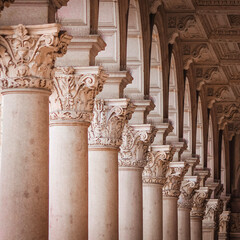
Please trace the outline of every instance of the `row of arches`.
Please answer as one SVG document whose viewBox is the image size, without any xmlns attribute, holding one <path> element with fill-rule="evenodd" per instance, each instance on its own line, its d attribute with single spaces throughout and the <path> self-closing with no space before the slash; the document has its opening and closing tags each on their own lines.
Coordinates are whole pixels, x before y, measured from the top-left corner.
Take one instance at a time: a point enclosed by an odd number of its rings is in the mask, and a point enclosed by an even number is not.
<svg viewBox="0 0 240 240">
<path fill-rule="evenodd" d="M 126 70 L 130 72 L 133 78 L 132 84 L 128 84 L 124 92 L 124 96 L 136 99 L 152 99 L 155 105 L 155 109 L 149 114 L 147 121 L 155 124 L 170 121 L 174 128 L 173 132 L 168 136 L 168 141 L 186 141 L 188 146 L 182 157 L 193 156 L 199 155 L 200 161 L 198 167 L 210 169 L 210 179 L 221 181 L 224 185 L 225 194 L 230 193 L 230 166 L 228 149 L 229 145 L 227 130 L 221 131 L 218 130 L 216 115 L 212 109 L 208 109 L 206 96 L 203 87 L 199 92 L 196 87 L 196 82 L 194 78 L 194 65 L 190 66 L 189 70 L 184 70 L 182 56 L 182 52 L 180 47 L 181 41 L 177 38 L 173 44 L 169 44 L 167 29 L 167 19 L 162 5 L 155 14 L 150 13 L 149 7 L 147 1 L 141 0 L 125 0 L 121 1 L 111 0 L 90 1 L 80 0 L 81 4 L 85 9 L 81 13 L 76 11 L 79 0 L 70 0 L 67 7 L 60 8 L 57 13 L 57 21 L 61 22 L 67 30 L 71 27 L 64 19 L 67 9 L 71 16 L 66 15 L 70 19 L 74 14 L 81 17 L 82 25 L 90 26 L 90 34 L 100 34 L 107 45 L 105 51 L 100 52 L 96 58 L 96 64 L 101 64 L 109 71 L 113 71 Z M 88 23 L 86 11 L 91 12 L 91 17 Z"/>
</svg>

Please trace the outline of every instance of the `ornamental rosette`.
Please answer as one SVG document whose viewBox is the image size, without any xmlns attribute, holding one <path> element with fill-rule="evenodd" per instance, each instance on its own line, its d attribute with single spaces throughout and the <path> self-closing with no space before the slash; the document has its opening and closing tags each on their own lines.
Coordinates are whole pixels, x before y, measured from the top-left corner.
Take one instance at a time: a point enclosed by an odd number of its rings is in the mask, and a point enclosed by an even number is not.
<svg viewBox="0 0 240 240">
<path fill-rule="evenodd" d="M 4 8 L 5 7 L 9 7 L 11 3 L 12 3 L 16 0 L 0 0 L 0 14 L 1 12 Z"/>
<path fill-rule="evenodd" d="M 53 89 L 52 94 L 50 97 L 50 120 L 70 120 L 84 122 L 90 122 L 92 118 L 93 113 L 94 101 L 95 97 L 102 89 L 104 82 L 106 81 L 107 75 L 104 70 L 100 67 L 58 67 L 55 72 L 55 76 L 53 79 Z"/>
<path fill-rule="evenodd" d="M 207 201 L 206 201 L 209 196 L 209 191 L 208 187 L 200 187 L 200 189 L 196 190 L 193 196 L 193 204 L 191 212 L 191 216 L 194 217 L 201 217 L 201 219 L 204 215 L 206 205 Z"/>
<path fill-rule="evenodd" d="M 105 100 L 101 99 L 102 100 L 95 100 L 93 112 L 93 118 L 90 126 L 88 131 L 88 135 L 89 143 L 90 147 L 111 147 L 118 148 L 122 143 L 122 132 L 125 124 L 131 117 L 135 109 L 135 107 L 129 99 L 109 99 Z"/>
<path fill-rule="evenodd" d="M 122 138 L 123 142 L 120 148 L 119 157 L 118 163 L 119 167 L 134 167 L 143 168 L 146 166 L 147 162 L 147 155 L 149 147 L 152 143 L 156 134 L 156 128 L 149 124 L 145 124 L 133 125 L 126 124 L 123 131 Z"/>
<path fill-rule="evenodd" d="M 168 171 L 166 175 L 166 182 L 163 188 L 163 196 L 166 197 L 176 197 L 178 198 L 181 192 L 180 193 L 181 182 L 188 169 L 189 165 L 185 162 L 170 162 Z"/>
<path fill-rule="evenodd" d="M 193 200 L 193 196 L 196 189 L 199 188 L 199 178 L 196 176 L 185 176 L 183 181 L 182 182 L 180 192 L 181 190 L 181 193 L 178 202 L 178 206 L 179 208 L 190 209 L 192 208 Z"/>
<path fill-rule="evenodd" d="M 144 169 L 143 174 L 143 183 L 159 184 L 163 186 L 165 184 L 166 180 L 166 175 L 168 168 L 169 164 L 172 160 L 173 156 L 175 152 L 175 148 L 169 145 L 161 145 L 159 146 L 153 146 L 147 154 L 147 164 Z"/>
<path fill-rule="evenodd" d="M 67 47 L 71 40 L 71 37 L 64 32 L 60 32 L 60 24 L 49 24 L 41 25 L 25 26 L 20 24 L 19 26 L 0 27 L 0 78 L 2 89 L 21 88 L 37 88 L 51 90 L 52 86 L 52 74 L 56 57 L 61 57 L 66 53 Z"/>
</svg>

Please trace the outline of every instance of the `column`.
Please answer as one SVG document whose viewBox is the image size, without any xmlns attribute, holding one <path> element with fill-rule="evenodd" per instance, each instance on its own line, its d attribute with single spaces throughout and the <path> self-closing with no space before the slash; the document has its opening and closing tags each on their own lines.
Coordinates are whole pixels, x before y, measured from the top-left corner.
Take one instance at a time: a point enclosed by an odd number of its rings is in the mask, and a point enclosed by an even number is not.
<svg viewBox="0 0 240 240">
<path fill-rule="evenodd" d="M 20 25 L 0 28 L 0 35 L 1 75 L 0 79 L 2 87 L 3 105 L 3 119 L 2 126 L 3 130 L 0 187 L 0 240 L 13 240 L 18 239 L 31 240 L 33 239 L 44 240 L 48 239 L 48 220 L 49 180 L 49 95 L 51 94 L 52 82 L 51 77 L 53 66 L 56 56 L 63 55 L 71 38 L 64 33 L 59 33 L 60 25 L 56 24 L 48 24 L 50 25 L 27 26 Z"/>
<path fill-rule="evenodd" d="M 192 203 L 194 192 L 199 186 L 199 178 L 196 176 L 185 176 L 183 181 L 181 185 L 181 193 L 178 202 L 178 240 L 189 240 L 191 239 L 190 232 L 190 212 L 192 207 Z"/>
<path fill-rule="evenodd" d="M 57 69 L 55 73 L 53 93 L 50 98 L 50 192 L 50 219 L 49 240 L 72 239 L 88 239 L 88 129 L 92 116 L 94 99 L 96 95 L 101 90 L 107 76 L 100 67 L 62 67 Z"/>
<path fill-rule="evenodd" d="M 161 145 L 157 146 L 153 146 L 151 147 L 147 156 L 147 164 L 144 169 L 143 174 L 143 240 L 162 240 L 162 224 L 163 226 L 162 217 L 162 188 L 165 183 L 166 179 L 166 174 L 170 161 L 172 161 L 173 155 L 175 153 L 175 149 L 169 145 Z"/>
<path fill-rule="evenodd" d="M 229 238 L 229 226 L 230 216 L 231 212 L 229 211 L 223 211 L 219 218 L 219 228 L 218 239 L 221 240 L 228 240 Z"/>
<path fill-rule="evenodd" d="M 175 240 L 178 239 L 178 226 L 177 207 L 177 203 L 180 192 L 181 181 L 182 181 L 185 174 L 187 172 L 188 166 L 189 165 L 184 162 L 170 162 L 169 167 L 167 174 L 167 179 L 165 184 L 163 188 L 163 239 L 171 240 Z"/>
<path fill-rule="evenodd" d="M 142 174 L 143 170 L 147 163 L 146 157 L 149 145 L 152 143 L 155 135 L 155 128 L 149 124 L 140 124 L 136 125 L 126 125 L 123 132 L 123 142 L 120 148 L 119 158 L 118 162 L 119 170 L 119 240 L 143 240 L 143 207 L 142 184 Z"/>
<path fill-rule="evenodd" d="M 190 223 L 191 235 L 191 240 L 202 240 L 202 221 L 204 214 L 206 203 L 206 199 L 207 199 L 209 195 L 209 191 L 207 187 L 200 187 L 200 189 L 196 190 L 195 189 L 195 193 L 193 197 L 193 205 L 192 209 L 190 213 L 190 217 L 191 225 Z"/>
<path fill-rule="evenodd" d="M 220 204 L 220 199 L 209 199 L 207 203 L 203 220 L 203 240 L 213 240 L 217 239 L 218 229 L 218 225 L 219 209 L 221 202 Z"/>
<path fill-rule="evenodd" d="M 129 99 L 107 99 L 103 100 L 96 100 L 95 103 L 93 120 L 89 129 L 89 240 L 117 240 L 118 238 L 118 154 L 119 148 L 122 142 L 122 132 L 125 124 L 131 117 L 134 110 L 134 106 Z"/>
</svg>

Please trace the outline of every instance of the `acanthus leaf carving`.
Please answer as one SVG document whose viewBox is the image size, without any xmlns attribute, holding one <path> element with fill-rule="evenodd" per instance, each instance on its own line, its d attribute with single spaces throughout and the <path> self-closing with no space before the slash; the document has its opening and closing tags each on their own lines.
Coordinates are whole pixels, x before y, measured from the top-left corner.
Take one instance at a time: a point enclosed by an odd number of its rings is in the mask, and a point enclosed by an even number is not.
<svg viewBox="0 0 240 240">
<path fill-rule="evenodd" d="M 125 124 L 131 117 L 135 109 L 135 107 L 129 99 L 109 99 L 105 100 L 101 99 L 99 100 L 95 100 L 93 112 L 93 119 L 89 128 L 88 133 L 89 145 L 92 147 L 111 147 L 118 148 L 122 143 L 122 132 Z"/>
<path fill-rule="evenodd" d="M 209 196 L 209 189 L 206 187 L 200 187 L 200 189 L 196 190 L 193 196 L 193 204 L 191 212 L 191 217 L 201 217 L 201 219 L 204 215 L 205 210 L 207 201 L 206 201 Z"/>
<path fill-rule="evenodd" d="M 219 219 L 219 231 L 220 235 L 222 233 L 228 233 L 229 229 L 229 225 L 230 217 L 231 212 L 229 211 L 223 211 L 220 216 Z"/>
<path fill-rule="evenodd" d="M 133 125 L 126 124 L 123 131 L 122 137 L 123 141 L 121 147 L 120 146 L 119 158 L 118 163 L 119 167 L 136 167 L 143 168 L 146 166 L 147 162 L 147 155 L 149 147 L 153 142 L 154 138 L 156 134 L 156 128 L 149 124 L 145 124 Z"/>
<path fill-rule="evenodd" d="M 183 182 L 182 180 L 181 189 L 181 193 L 179 197 L 178 203 L 178 207 L 180 208 L 184 208 L 191 209 L 192 207 L 193 196 L 196 189 L 199 188 L 199 178 L 196 176 L 185 176 Z"/>
<path fill-rule="evenodd" d="M 159 184 L 163 186 L 165 183 L 166 179 L 166 175 L 168 168 L 170 162 L 172 161 L 175 150 L 171 145 L 162 145 L 158 146 L 152 146 L 147 155 L 147 164 L 144 169 L 143 174 L 143 183 L 150 183 Z"/>
<path fill-rule="evenodd" d="M 76 67 L 58 67 L 55 72 L 55 76 L 53 80 L 53 92 L 50 98 L 50 120 L 69 120 L 91 122 L 94 103 L 95 96 L 101 91 L 104 83 L 106 81 L 107 75 L 104 70 L 100 67 L 90 67 L 86 68 Z M 89 70 L 89 73 L 86 73 L 86 70 Z"/>
<path fill-rule="evenodd" d="M 52 81 L 51 81 L 54 64 L 56 57 L 60 57 L 66 53 L 68 43 L 70 43 L 71 37 L 64 32 L 60 32 L 60 25 L 56 24 L 49 24 L 38 26 L 25 26 L 20 24 L 20 25 L 12 27 L 0 27 L 0 66 L 1 72 L 0 77 L 2 89 L 17 88 L 39 88 L 51 90 L 52 85 Z"/>
<path fill-rule="evenodd" d="M 166 175 L 166 182 L 163 188 L 163 196 L 168 197 L 176 197 L 178 198 L 181 192 L 180 193 L 181 182 L 188 169 L 189 165 L 185 162 L 170 162 L 169 165 L 168 171 Z"/>
</svg>

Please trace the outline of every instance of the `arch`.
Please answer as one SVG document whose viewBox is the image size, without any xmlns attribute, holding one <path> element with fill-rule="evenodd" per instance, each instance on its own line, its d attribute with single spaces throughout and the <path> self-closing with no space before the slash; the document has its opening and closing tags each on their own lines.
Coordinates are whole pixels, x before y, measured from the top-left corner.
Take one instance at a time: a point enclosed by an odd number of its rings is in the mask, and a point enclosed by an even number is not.
<svg viewBox="0 0 240 240">
<path fill-rule="evenodd" d="M 187 77 L 186 76 L 185 86 L 184 103 L 184 118 L 183 133 L 183 137 L 187 142 L 188 146 L 186 152 L 185 150 L 185 154 L 192 154 L 192 118 L 191 103 L 191 99 L 189 81 Z"/>
<path fill-rule="evenodd" d="M 176 63 L 174 54 L 172 54 L 171 59 L 170 65 L 169 82 L 169 98 L 168 113 L 169 119 L 172 123 L 174 128 L 172 133 L 169 134 L 169 138 L 177 138 L 177 142 L 179 139 L 179 120 L 178 95 L 178 83 L 177 78 Z"/>
<path fill-rule="evenodd" d="M 199 155 L 200 163 L 199 161 L 199 166 L 202 168 L 204 168 L 204 146 L 203 141 L 204 143 L 203 130 L 203 120 L 202 103 L 200 96 L 198 99 L 197 112 L 197 124 L 196 141 L 196 154 Z"/>
<path fill-rule="evenodd" d="M 155 105 L 155 110 L 151 111 L 148 117 L 148 118 L 151 122 L 152 123 L 157 124 L 161 122 L 163 122 L 163 84 L 162 65 L 161 48 L 158 29 L 156 25 L 153 26 L 152 35 L 152 41 L 151 54 L 150 75 L 150 97 L 153 101 Z"/>
<path fill-rule="evenodd" d="M 226 195 L 227 191 L 227 184 L 226 167 L 226 152 L 225 145 L 224 136 L 222 136 L 221 143 L 221 170 L 220 168 L 221 172 L 221 182 L 223 185 L 223 195 Z"/>
<path fill-rule="evenodd" d="M 207 166 L 210 170 L 210 179 L 214 180 L 214 149 L 213 131 L 213 124 L 211 116 L 209 116 L 208 134 L 208 143 L 207 154 L 208 152 L 207 157 Z"/>
<path fill-rule="evenodd" d="M 138 99 L 144 99 L 144 65 L 143 46 L 143 42 L 142 29 L 140 9 L 138 0 L 130 0 L 129 9 L 128 23 L 127 44 L 127 69 L 131 72 L 133 79 L 132 83 L 128 85 L 125 89 L 125 93 L 127 97 Z"/>
<path fill-rule="evenodd" d="M 114 0 L 99 0 L 99 10 L 98 31 L 101 36 L 105 42 L 106 46 L 104 51 L 99 52 L 96 58 L 96 64 L 100 64 L 103 65 L 106 70 L 111 71 L 119 71 L 120 67 L 120 38 L 119 15 L 119 8 L 118 1 Z"/>
</svg>

